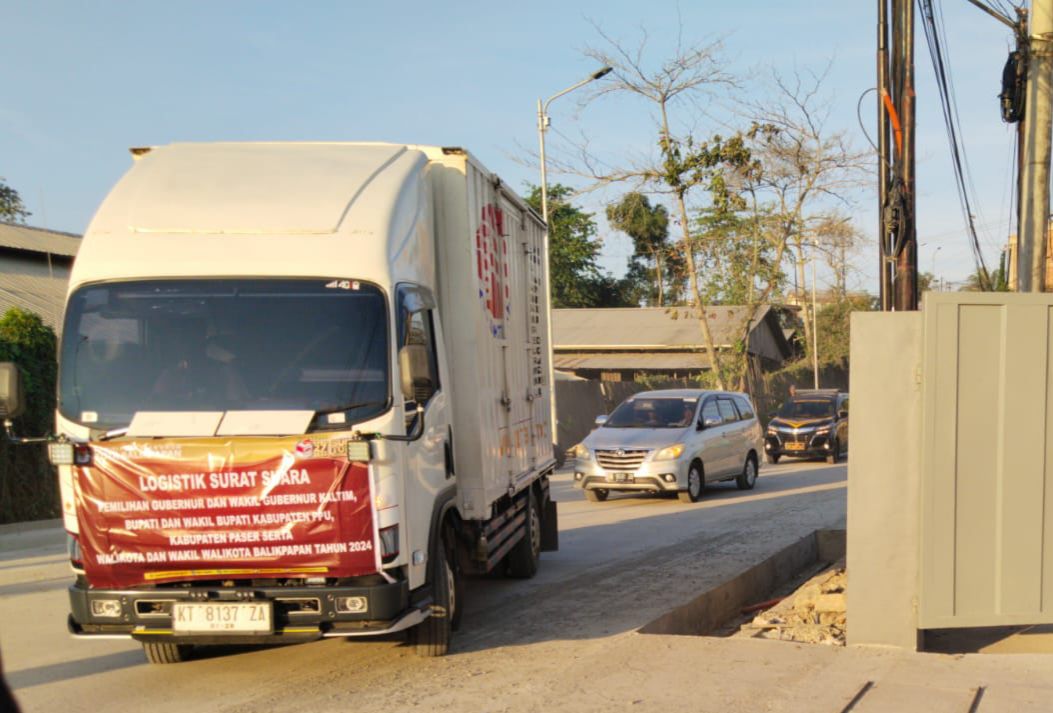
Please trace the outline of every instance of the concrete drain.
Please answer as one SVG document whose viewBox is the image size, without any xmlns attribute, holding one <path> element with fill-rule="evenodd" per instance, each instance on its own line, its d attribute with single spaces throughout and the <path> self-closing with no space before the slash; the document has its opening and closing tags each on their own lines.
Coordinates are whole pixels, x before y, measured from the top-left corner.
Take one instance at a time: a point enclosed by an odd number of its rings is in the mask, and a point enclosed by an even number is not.
<svg viewBox="0 0 1053 713">
<path fill-rule="evenodd" d="M 743 635 L 822 643 L 843 644 L 844 618 L 844 583 L 845 531 L 824 529 L 814 531 L 744 572 L 657 618 L 640 629 L 640 633 L 705 636 Z"/>
</svg>

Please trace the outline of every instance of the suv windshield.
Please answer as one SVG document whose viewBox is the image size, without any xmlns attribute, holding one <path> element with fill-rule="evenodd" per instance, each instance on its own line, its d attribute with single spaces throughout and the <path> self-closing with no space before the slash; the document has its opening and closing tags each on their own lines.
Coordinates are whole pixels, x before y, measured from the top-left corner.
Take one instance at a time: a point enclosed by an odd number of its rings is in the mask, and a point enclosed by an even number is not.
<svg viewBox="0 0 1053 713">
<path fill-rule="evenodd" d="M 672 398 L 637 398 L 624 402 L 616 408 L 604 425 L 613 428 L 684 428 L 692 424 L 698 399 Z"/>
<path fill-rule="evenodd" d="M 816 400 L 791 400 L 785 403 L 778 413 L 778 417 L 802 419 L 832 418 L 834 414 L 834 401 L 827 399 L 820 399 Z"/>
<path fill-rule="evenodd" d="M 126 427 L 137 411 L 308 410 L 316 412 L 345 412 L 344 424 L 385 412 L 389 404 L 388 343 L 385 299 L 379 288 L 363 282 L 298 279 L 214 279 L 138 281 L 85 286 L 70 297 L 64 326 L 58 406 L 65 417 L 95 428 L 116 429 Z"/>
</svg>

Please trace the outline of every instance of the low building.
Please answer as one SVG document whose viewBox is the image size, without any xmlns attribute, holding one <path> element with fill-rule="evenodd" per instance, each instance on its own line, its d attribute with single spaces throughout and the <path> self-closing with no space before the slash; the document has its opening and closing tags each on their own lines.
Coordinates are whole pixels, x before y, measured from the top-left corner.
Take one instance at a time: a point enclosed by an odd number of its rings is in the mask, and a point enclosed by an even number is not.
<svg viewBox="0 0 1053 713">
<path fill-rule="evenodd" d="M 685 378 L 699 375 L 710 367 L 700 323 L 691 309 L 682 307 L 651 308 L 554 309 L 552 316 L 554 367 L 583 378 L 611 381 L 634 381 L 642 377 Z M 754 372 L 776 370 L 793 357 L 793 349 L 785 335 L 778 308 L 765 305 L 757 308 L 748 328 L 748 350 Z M 716 350 L 734 349 L 746 327 L 746 306 L 716 306 L 706 308 Z"/>
<path fill-rule="evenodd" d="M 14 306 L 38 314 L 45 323 L 59 332 L 70 270 L 80 244 L 80 236 L 21 225 L 0 222 L 0 316 Z"/>
</svg>

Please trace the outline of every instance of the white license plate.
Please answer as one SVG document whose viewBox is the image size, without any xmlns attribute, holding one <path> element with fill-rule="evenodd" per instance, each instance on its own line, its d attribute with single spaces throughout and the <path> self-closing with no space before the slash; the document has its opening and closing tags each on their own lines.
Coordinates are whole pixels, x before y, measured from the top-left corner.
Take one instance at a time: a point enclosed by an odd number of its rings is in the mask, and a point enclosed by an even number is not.
<svg viewBox="0 0 1053 713">
<path fill-rule="evenodd" d="M 630 473 L 615 473 L 611 474 L 608 474 L 608 481 L 611 482 L 633 483 L 635 479 L 634 474 Z"/>
<path fill-rule="evenodd" d="M 246 603 L 210 602 L 208 603 L 174 603 L 172 607 L 173 633 L 269 633 L 273 631 L 271 603 Z"/>
</svg>

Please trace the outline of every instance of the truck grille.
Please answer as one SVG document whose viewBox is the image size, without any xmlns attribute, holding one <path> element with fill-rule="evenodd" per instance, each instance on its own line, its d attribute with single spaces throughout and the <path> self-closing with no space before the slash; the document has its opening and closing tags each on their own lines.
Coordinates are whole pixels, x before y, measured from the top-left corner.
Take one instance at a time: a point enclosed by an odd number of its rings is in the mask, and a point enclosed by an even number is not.
<svg viewBox="0 0 1053 713">
<path fill-rule="evenodd" d="M 605 469 L 615 471 L 634 471 L 638 468 L 650 451 L 648 450 L 595 450 L 597 462 Z"/>
</svg>

